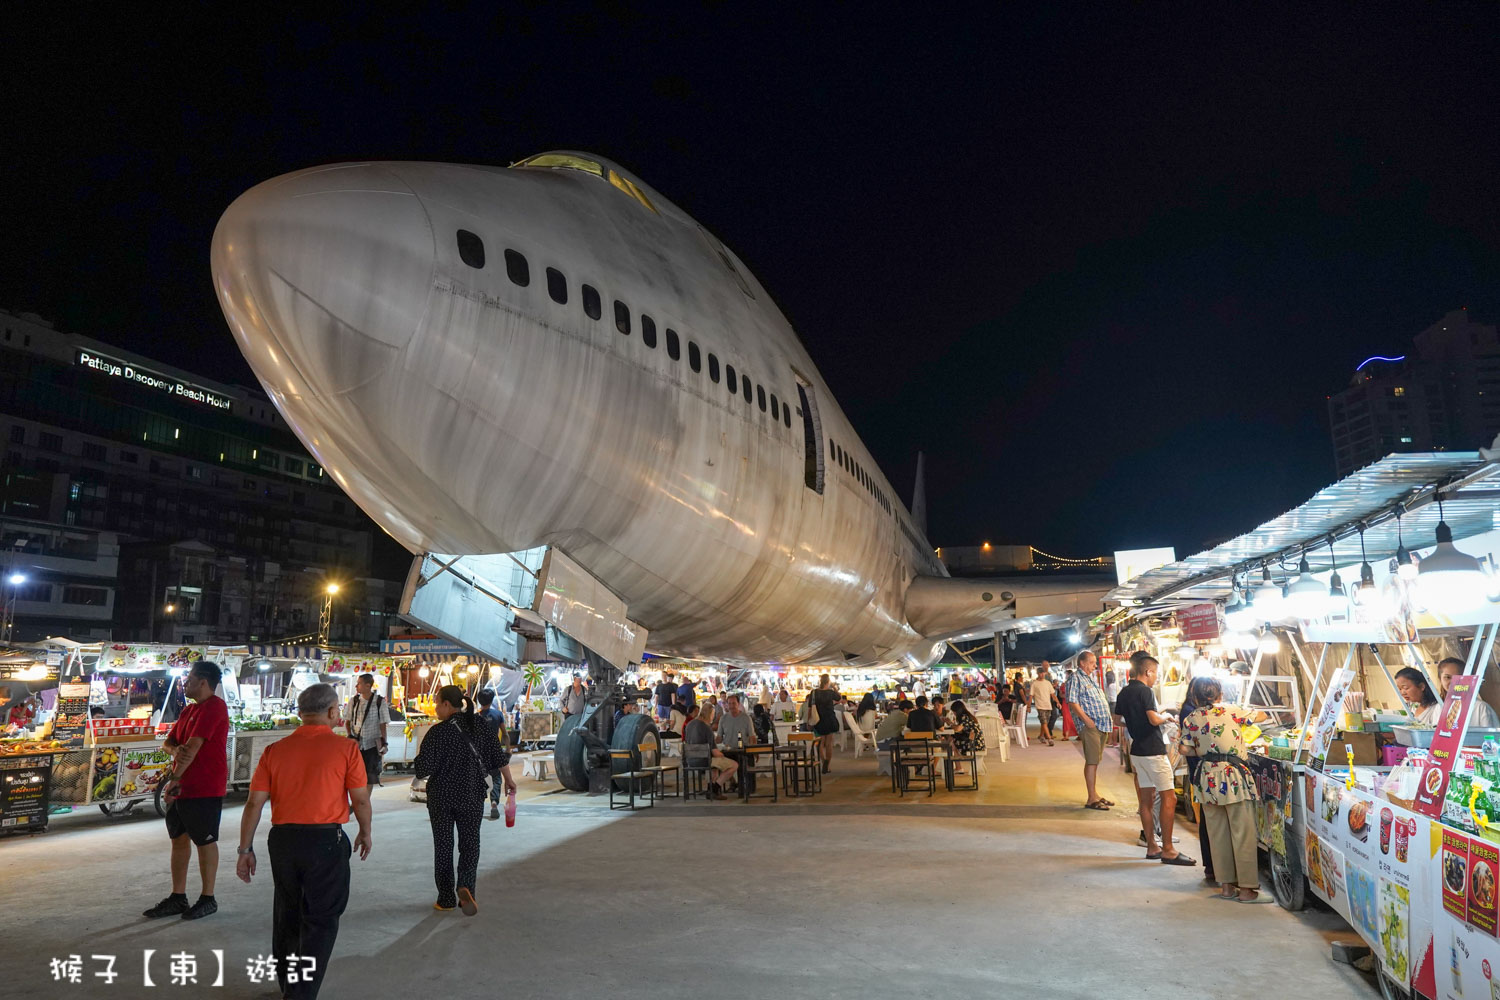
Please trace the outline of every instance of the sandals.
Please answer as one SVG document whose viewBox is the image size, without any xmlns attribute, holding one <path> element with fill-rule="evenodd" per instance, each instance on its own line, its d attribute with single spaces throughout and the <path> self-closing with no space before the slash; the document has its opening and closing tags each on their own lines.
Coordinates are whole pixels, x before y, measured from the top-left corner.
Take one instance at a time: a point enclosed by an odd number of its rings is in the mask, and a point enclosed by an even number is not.
<svg viewBox="0 0 1500 1000">
<path fill-rule="evenodd" d="M 1180 853 L 1171 859 L 1164 856 L 1160 857 L 1161 863 L 1166 865 L 1181 866 L 1196 866 L 1198 861 L 1188 856 Z"/>
<path fill-rule="evenodd" d="M 1103 800 L 1096 800 L 1096 801 L 1085 804 L 1084 808 L 1093 810 L 1104 811 L 1109 811 L 1110 805 Z"/>
</svg>

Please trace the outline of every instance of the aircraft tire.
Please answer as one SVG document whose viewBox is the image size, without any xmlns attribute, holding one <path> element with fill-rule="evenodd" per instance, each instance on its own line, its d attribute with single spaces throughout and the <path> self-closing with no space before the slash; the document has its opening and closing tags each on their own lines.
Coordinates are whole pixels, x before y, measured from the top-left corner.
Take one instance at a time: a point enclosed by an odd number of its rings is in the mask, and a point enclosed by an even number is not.
<svg viewBox="0 0 1500 1000">
<path fill-rule="evenodd" d="M 623 717 L 615 729 L 611 742 L 611 748 L 615 750 L 628 750 L 630 754 L 629 761 L 619 758 L 612 760 L 612 772 L 620 773 L 638 770 L 643 765 L 638 746 L 644 743 L 658 743 L 656 721 L 649 715 L 642 713 Z M 617 779 L 617 787 L 625 787 L 624 783 Z"/>
<path fill-rule="evenodd" d="M 585 755 L 585 742 L 574 732 L 583 718 L 581 713 L 567 717 L 560 728 L 554 747 L 554 767 L 559 782 L 567 789 L 586 792 L 590 790 Z"/>
</svg>

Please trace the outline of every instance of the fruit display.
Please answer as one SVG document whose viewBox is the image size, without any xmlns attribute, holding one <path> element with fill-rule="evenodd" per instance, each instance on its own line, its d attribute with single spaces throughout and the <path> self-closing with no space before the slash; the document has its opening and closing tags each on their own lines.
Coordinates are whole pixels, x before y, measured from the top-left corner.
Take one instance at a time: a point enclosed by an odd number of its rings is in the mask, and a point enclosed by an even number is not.
<svg viewBox="0 0 1500 1000">
<path fill-rule="evenodd" d="M 0 756 L 20 756 L 32 754 L 65 752 L 65 748 L 59 740 L 33 740 L 22 739 L 18 740 L 6 740 L 0 741 Z"/>
</svg>

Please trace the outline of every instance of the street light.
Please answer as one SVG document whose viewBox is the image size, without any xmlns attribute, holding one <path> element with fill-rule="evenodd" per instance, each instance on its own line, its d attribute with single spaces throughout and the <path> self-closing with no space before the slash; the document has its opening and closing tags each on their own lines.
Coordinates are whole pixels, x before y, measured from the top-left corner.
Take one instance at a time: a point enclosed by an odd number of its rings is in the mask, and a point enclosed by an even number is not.
<svg viewBox="0 0 1500 1000">
<path fill-rule="evenodd" d="M 334 597 L 340 592 L 340 585 L 336 582 L 329 582 L 324 587 L 325 598 L 320 615 L 318 640 L 321 645 L 328 645 L 332 621 L 332 608 Z"/>
<path fill-rule="evenodd" d="M 0 643 L 9 643 L 13 637 L 15 610 L 19 587 L 28 581 L 26 575 L 19 572 L 12 572 L 6 577 L 9 589 L 0 605 L 4 615 L 0 615 Z"/>
<path fill-rule="evenodd" d="M 12 573 L 8 578 L 8 582 L 12 587 L 17 587 L 25 583 L 28 577 L 21 573 Z"/>
</svg>

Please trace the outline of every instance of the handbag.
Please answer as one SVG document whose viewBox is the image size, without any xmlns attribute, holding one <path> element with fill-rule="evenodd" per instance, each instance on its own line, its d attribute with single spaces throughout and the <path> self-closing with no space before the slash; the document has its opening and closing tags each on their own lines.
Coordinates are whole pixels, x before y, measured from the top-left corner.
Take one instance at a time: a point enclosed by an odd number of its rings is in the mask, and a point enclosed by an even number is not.
<svg viewBox="0 0 1500 1000">
<path fill-rule="evenodd" d="M 813 695 L 810 694 L 805 704 L 805 709 L 803 721 L 807 728 L 811 730 L 815 728 L 821 720 L 821 716 Z"/>
</svg>

